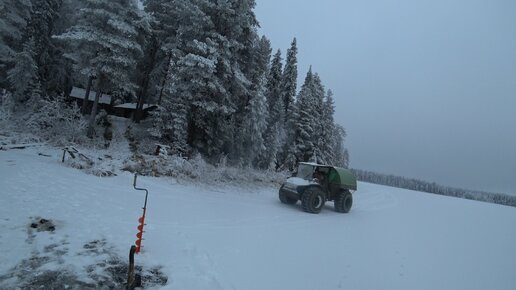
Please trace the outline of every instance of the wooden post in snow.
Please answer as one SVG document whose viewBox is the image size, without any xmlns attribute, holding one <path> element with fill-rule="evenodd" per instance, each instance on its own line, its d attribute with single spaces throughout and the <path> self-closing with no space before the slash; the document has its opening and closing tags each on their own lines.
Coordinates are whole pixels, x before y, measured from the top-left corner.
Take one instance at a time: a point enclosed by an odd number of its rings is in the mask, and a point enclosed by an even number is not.
<svg viewBox="0 0 516 290">
<path fill-rule="evenodd" d="M 94 77 L 95 76 L 89 76 L 88 81 L 87 88 L 86 86 L 86 91 L 82 105 L 81 110 L 81 111 L 83 114 L 87 114 L 88 112 L 89 95 Z"/>
<path fill-rule="evenodd" d="M 93 138 L 95 134 L 95 119 L 97 111 L 98 103 L 102 93 L 99 88 L 96 94 L 89 120 L 88 127 L 87 135 L 89 138 Z"/>
</svg>

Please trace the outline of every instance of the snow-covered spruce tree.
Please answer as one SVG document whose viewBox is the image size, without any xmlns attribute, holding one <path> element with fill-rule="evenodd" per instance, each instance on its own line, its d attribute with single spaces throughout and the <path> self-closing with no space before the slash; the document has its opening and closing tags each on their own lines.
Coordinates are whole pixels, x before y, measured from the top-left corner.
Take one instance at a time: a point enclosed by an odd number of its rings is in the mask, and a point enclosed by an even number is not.
<svg viewBox="0 0 516 290">
<path fill-rule="evenodd" d="M 153 86 L 159 91 L 160 99 L 170 98 L 175 100 L 180 99 L 188 108 L 188 142 L 194 150 L 213 160 L 217 160 L 222 155 L 227 155 L 234 162 L 239 161 L 245 154 L 245 133 L 248 129 L 244 122 L 251 112 L 252 97 L 259 92 L 258 78 L 255 73 L 257 66 L 253 64 L 256 39 L 256 20 L 252 10 L 255 5 L 254 1 L 174 0 L 145 1 L 145 8 L 157 21 L 154 27 L 160 43 L 160 59 L 165 60 L 163 65 L 157 65 L 155 71 L 160 72 L 162 81 L 158 82 Z M 170 90 L 163 90 L 166 82 L 170 82 Z"/>
<path fill-rule="evenodd" d="M 88 130 L 88 137 L 94 137 L 94 123 L 98 101 L 102 92 L 117 89 L 133 93 L 137 87 L 132 81 L 130 77 L 142 52 L 138 39 L 138 31 L 135 26 L 138 21 L 137 5 L 134 1 L 128 0 L 104 1 L 86 0 L 85 8 L 81 8 L 78 23 L 66 32 L 56 37 L 59 39 L 68 41 L 70 50 L 69 55 L 77 61 L 78 69 L 87 76 L 95 75 L 97 92 L 91 115 Z"/>
<path fill-rule="evenodd" d="M 162 100 L 172 91 L 166 89 L 171 79 L 177 70 L 176 66 L 178 62 L 189 54 L 199 55 L 204 53 L 198 51 L 197 44 L 201 43 L 205 43 L 209 36 L 210 31 L 213 30 L 213 25 L 207 16 L 206 11 L 211 5 L 208 0 L 144 0 L 145 11 L 152 17 L 152 34 L 156 40 L 157 51 L 156 52 L 154 67 L 149 75 L 149 95 L 154 95 L 158 104 L 161 104 Z M 212 53 L 216 50 L 212 49 Z"/>
<path fill-rule="evenodd" d="M 298 117 L 295 123 L 295 127 L 294 144 L 293 148 L 289 150 L 289 154 L 295 156 L 296 163 L 302 161 L 309 161 L 314 155 L 314 139 L 316 127 L 314 112 L 316 106 L 313 86 L 314 82 L 314 76 L 310 67 L 297 98 Z M 287 164 L 287 168 L 291 168 L 296 164 Z"/>
<path fill-rule="evenodd" d="M 22 38 L 24 32 L 31 13 L 32 5 L 30 0 L 0 0 L 0 88 L 6 89 L 11 87 L 7 79 L 7 71 L 10 70 L 15 63 L 14 59 L 17 53 L 21 51 L 23 47 Z"/>
<path fill-rule="evenodd" d="M 138 122 L 143 114 L 143 99 L 138 98 L 141 94 L 145 84 L 146 83 L 142 81 L 147 72 L 148 63 L 148 59 L 144 57 L 144 53 L 143 48 L 147 49 L 145 53 L 151 54 L 149 47 L 149 43 L 152 39 L 150 23 L 150 17 L 143 11 L 137 8 L 136 3 L 139 1 L 131 0 L 135 3 L 133 8 L 128 10 L 123 16 L 123 20 L 132 27 L 136 31 L 132 35 L 128 36 L 129 40 L 140 48 L 133 51 L 127 50 L 132 53 L 130 60 L 134 62 L 129 70 L 125 72 L 128 78 L 130 86 L 120 85 L 113 86 L 110 94 L 112 103 L 123 102 L 132 102 L 137 101 L 136 113 Z"/>
<path fill-rule="evenodd" d="M 335 133 L 333 136 L 334 151 L 335 153 L 334 165 L 343 167 L 348 168 L 349 164 L 349 154 L 347 149 L 345 149 L 344 144 L 346 133 L 345 129 L 340 125 L 336 123 L 335 128 Z"/>
<path fill-rule="evenodd" d="M 12 97 L 12 94 L 7 92 L 3 89 L 1 93 L 0 91 L 0 128 L 8 128 L 11 119 L 13 114 L 14 105 L 14 101 Z"/>
<path fill-rule="evenodd" d="M 241 166 L 247 166 L 251 165 L 256 166 L 256 163 L 260 160 L 258 156 L 265 149 L 264 142 L 264 137 L 263 135 L 265 131 L 267 123 L 266 124 L 267 111 L 266 100 L 264 94 L 264 85 L 260 85 L 257 92 L 250 101 L 248 114 L 244 121 L 244 130 L 243 132 L 245 137 L 244 142 L 244 154 L 241 158 L 242 162 Z M 265 78 L 262 79 L 262 84 L 265 84 Z"/>
<path fill-rule="evenodd" d="M 26 29 L 24 39 L 33 41 L 34 46 L 33 48 L 35 60 L 38 70 L 38 80 L 41 86 L 44 95 L 59 93 L 64 90 L 61 78 L 63 78 L 60 74 L 66 72 L 60 67 L 65 64 L 61 61 L 62 55 L 58 52 L 54 43 L 56 40 L 51 39 L 53 32 L 55 23 L 59 16 L 59 12 L 64 0 L 32 0 L 32 12 Z"/>
<path fill-rule="evenodd" d="M 233 93 L 232 98 L 236 106 L 236 111 L 233 117 L 233 138 L 230 151 L 228 155 L 229 161 L 242 166 L 246 166 L 251 165 L 257 155 L 263 148 L 263 134 L 265 130 L 266 112 L 264 91 L 265 89 L 265 78 L 270 58 L 270 44 L 267 39 L 263 43 L 254 31 L 245 37 L 249 37 L 248 42 L 239 53 L 242 61 L 237 64 L 245 79 L 240 85 L 245 85 L 245 87 L 234 88 L 230 83 L 230 88 Z"/>
<path fill-rule="evenodd" d="M 220 0 L 211 2 L 215 4 L 209 12 L 210 17 L 214 25 L 214 37 L 217 47 L 217 64 L 216 77 L 226 91 L 219 96 L 223 104 L 227 104 L 234 111 L 230 116 L 221 115 L 217 117 L 223 125 L 219 127 L 218 135 L 223 141 L 221 153 L 225 155 L 231 153 L 229 162 L 239 162 L 242 155 L 242 148 L 240 140 L 243 128 L 242 124 L 248 112 L 246 108 L 253 93 L 252 89 L 253 83 L 251 79 L 253 72 L 256 68 L 252 65 L 253 44 L 256 38 L 258 24 L 253 9 L 256 5 L 254 0 Z"/>
<path fill-rule="evenodd" d="M 209 1 L 196 0 L 192 2 L 192 6 L 188 7 L 185 22 L 182 21 L 180 39 L 181 43 L 179 56 L 174 66 L 174 79 L 173 86 L 178 97 L 188 100 L 190 104 L 190 108 L 188 116 L 188 143 L 195 150 L 208 157 L 214 157 L 222 154 L 225 134 L 219 134 L 220 130 L 227 127 L 227 118 L 221 119 L 220 116 L 228 116 L 235 112 L 229 101 L 223 97 L 227 94 L 222 82 L 216 77 L 218 52 L 217 44 L 211 35 L 215 36 L 215 28 L 209 12 L 215 5 Z"/>
<path fill-rule="evenodd" d="M 7 78 L 14 93 L 14 99 L 16 103 L 22 103 L 28 100 L 33 95 L 39 93 L 39 85 L 37 67 L 35 60 L 33 48 L 34 48 L 34 42 L 30 40 L 23 45 L 23 50 L 15 54 L 13 60 L 16 64 L 16 66 L 12 67 L 8 72 Z"/>
<path fill-rule="evenodd" d="M 326 95 L 321 113 L 321 117 L 320 140 L 318 144 L 320 151 L 319 162 L 326 164 L 335 164 L 335 160 L 334 135 L 337 133 L 335 132 L 334 115 L 335 109 L 332 90 L 328 90 Z"/>
<path fill-rule="evenodd" d="M 124 102 L 128 101 L 132 102 L 136 100 L 136 109 L 132 119 L 136 122 L 139 122 L 143 116 L 144 103 L 148 103 L 148 91 L 150 76 L 156 61 L 157 44 L 155 35 L 152 32 L 151 26 L 152 18 L 146 13 L 139 9 L 131 9 L 126 17 L 129 21 L 133 20 L 132 24 L 137 32 L 135 41 L 139 44 L 142 49 L 141 56 L 136 59 L 136 66 L 129 75 L 131 82 L 136 85 L 136 89 L 129 91 L 126 88 L 119 86 L 115 92 L 119 95 L 118 101 Z M 117 100 L 118 99 L 112 100 L 112 102 Z"/>
<path fill-rule="evenodd" d="M 23 57 L 25 62 L 14 62 L 13 66 L 8 72 L 12 84 L 12 76 L 18 74 L 22 71 L 27 69 L 27 56 L 33 58 L 32 62 L 36 67 L 36 76 L 29 79 L 19 80 L 28 82 L 27 87 L 38 88 L 32 90 L 30 95 L 36 97 L 41 97 L 42 94 L 46 95 L 49 93 L 47 89 L 47 84 L 50 73 L 54 67 L 51 65 L 54 59 L 51 57 L 56 57 L 55 53 L 55 49 L 50 38 L 54 21 L 58 16 L 57 12 L 62 4 L 62 0 L 44 0 L 40 1 L 32 1 L 31 12 L 26 25 L 23 31 L 23 36 L 21 40 L 23 44 L 23 55 L 18 54 L 16 58 Z M 24 91 L 15 91 L 18 100 L 28 99 L 28 94 Z"/>
<path fill-rule="evenodd" d="M 295 140 L 294 131 L 295 133 L 295 123 L 297 111 L 295 101 L 297 82 L 297 77 L 298 73 L 297 70 L 297 40 L 294 38 L 289 49 L 287 51 L 286 60 L 281 82 L 281 95 L 283 110 L 283 119 L 279 122 L 282 124 L 285 134 L 280 142 L 281 142 L 281 149 L 277 156 L 276 165 L 283 167 L 288 163 L 287 167 L 291 168 L 294 159 L 292 155 L 292 150 Z"/>
<path fill-rule="evenodd" d="M 132 119 L 137 123 L 139 123 L 143 116 L 143 108 L 145 103 L 150 103 L 154 101 L 149 93 L 153 80 L 155 83 L 155 74 L 152 73 L 155 70 L 158 59 L 159 45 L 156 36 L 149 27 L 148 33 L 144 35 L 144 42 L 143 57 L 138 64 L 135 75 L 137 80 L 138 86 L 135 112 Z"/>
<path fill-rule="evenodd" d="M 194 1 L 178 0 L 148 0 L 143 2 L 146 12 L 151 18 L 151 28 L 145 50 L 146 54 L 144 58 L 145 66 L 145 73 L 142 77 L 142 86 L 137 102 L 142 105 L 150 96 L 154 96 L 154 100 L 158 105 L 158 109 L 151 113 L 151 120 L 153 125 L 149 130 L 150 134 L 171 148 L 168 153 L 178 155 L 184 155 L 189 153 L 189 147 L 187 143 L 188 115 L 190 104 L 190 95 L 179 92 L 177 84 L 179 76 L 171 74 L 171 65 L 178 60 L 181 53 L 178 48 L 181 32 L 185 29 L 192 29 L 188 35 L 195 39 L 205 28 L 196 25 L 203 14 Z M 192 23 L 189 19 L 195 19 Z"/>
<path fill-rule="evenodd" d="M 90 79 L 87 75 L 81 74 L 80 69 L 75 70 L 74 67 L 85 67 L 81 65 L 74 65 L 74 62 L 69 58 L 67 53 L 70 49 L 67 43 L 55 38 L 54 35 L 59 35 L 64 33 L 77 23 L 80 16 L 78 12 L 87 4 L 82 0 L 64 0 L 59 10 L 59 16 L 53 21 L 52 37 L 51 42 L 53 46 L 51 61 L 49 65 L 47 80 L 47 91 L 58 94 L 63 93 L 66 97 L 70 93 L 73 86 L 82 86 L 90 89 L 93 82 L 93 78 Z M 81 109 L 84 115 L 88 112 L 88 106 L 83 106 Z M 90 61 L 86 59 L 81 61 L 86 63 Z M 87 102 L 82 102 L 86 104 Z"/>
<path fill-rule="evenodd" d="M 342 163 L 341 163 L 344 168 L 349 168 L 349 153 L 348 149 L 344 149 L 343 157 L 342 159 Z"/>
<path fill-rule="evenodd" d="M 311 161 L 319 162 L 321 163 L 325 162 L 325 155 L 326 153 L 323 147 L 325 141 L 323 136 L 323 132 L 325 124 L 324 115 L 324 104 L 325 90 L 321 80 L 318 74 L 314 72 L 311 86 L 312 92 L 313 102 L 312 115 L 314 126 L 314 133 L 311 139 L 314 145 L 314 152 Z"/>
<path fill-rule="evenodd" d="M 64 49 L 63 44 L 56 43 L 52 50 L 49 51 L 49 62 L 45 65 L 44 74 L 44 88 L 46 93 L 53 96 L 61 94 L 67 94 L 70 92 L 73 85 L 73 65 L 71 61 L 64 56 Z"/>
<path fill-rule="evenodd" d="M 62 4 L 59 10 L 59 16 L 54 22 L 53 26 L 53 30 L 55 34 L 60 34 L 64 32 L 77 23 L 80 16 L 77 12 L 81 9 L 85 7 L 86 4 L 84 0 L 62 0 Z"/>
<path fill-rule="evenodd" d="M 183 28 L 191 22 L 190 18 L 198 8 L 194 1 L 180 0 L 143 0 L 145 12 L 150 16 L 151 29 L 146 40 L 144 63 L 145 68 L 141 78 L 142 83 L 138 98 L 138 107 L 142 107 L 143 103 L 152 101 L 160 105 L 162 104 L 164 99 L 170 91 L 170 82 L 172 65 L 176 61 L 180 54 L 179 48 L 181 32 Z M 135 114 L 135 121 L 138 121 L 138 114 Z"/>
<path fill-rule="evenodd" d="M 212 6 L 208 1 L 198 0 L 191 1 L 181 0 L 179 1 L 165 1 L 147 2 L 146 10 L 152 13 L 158 22 L 153 26 L 159 39 L 160 56 L 172 65 L 164 65 L 154 70 L 159 77 L 160 81 L 154 83 L 162 100 L 164 114 L 161 117 L 166 126 L 173 127 L 174 117 L 168 110 L 172 110 L 172 104 L 184 104 L 187 115 L 187 134 L 180 136 L 171 130 L 160 133 L 168 142 L 183 142 L 174 138 L 188 138 L 188 143 L 195 149 L 207 155 L 220 148 L 211 146 L 216 139 L 216 135 L 211 116 L 219 107 L 214 98 L 224 89 L 215 77 L 217 51 L 215 44 L 209 37 L 213 30 L 213 24 L 205 11 Z M 165 70 L 163 78 L 160 69 Z M 176 17 L 168 18 L 168 14 Z"/>
<path fill-rule="evenodd" d="M 267 97 L 267 101 L 271 119 L 269 120 L 276 122 L 281 122 L 284 118 L 284 111 L 283 102 L 281 98 L 281 88 L 282 68 L 282 64 L 281 51 L 278 49 L 272 60 L 270 69 L 269 74 L 267 78 L 266 93 Z"/>
<path fill-rule="evenodd" d="M 159 139 L 167 145 L 170 146 L 169 154 L 183 156 L 189 154 L 189 147 L 187 143 L 187 134 L 188 124 L 187 122 L 188 104 L 186 99 L 175 96 L 169 92 L 170 86 L 165 89 L 167 90 L 166 95 L 171 97 L 164 98 L 162 104 L 158 106 L 158 109 L 152 112 L 152 119 L 153 125 L 149 130 L 151 135 Z"/>
<path fill-rule="evenodd" d="M 253 68 L 252 70 L 248 69 L 247 72 L 251 84 L 244 109 L 244 117 L 242 127 L 242 137 L 243 151 L 240 157 L 242 166 L 247 166 L 251 165 L 255 166 L 261 152 L 265 151 L 264 140 L 264 135 L 267 124 L 267 101 L 265 95 L 267 73 L 268 73 L 271 51 L 270 41 L 266 37 L 258 38 L 256 35 L 248 67 Z"/>
<path fill-rule="evenodd" d="M 324 95 L 324 88 L 318 75 L 313 73 L 311 67 L 310 68 L 301 89 L 298 95 L 296 104 L 297 112 L 297 119 L 295 123 L 294 147 L 289 152 L 289 156 L 295 155 L 295 163 L 302 161 L 322 162 L 318 159 L 322 154 L 320 143 L 322 139 L 321 135 L 323 103 Z M 287 164 L 287 168 L 292 168 L 295 164 Z M 290 157 L 288 162 L 292 162 L 292 157 Z"/>
<path fill-rule="evenodd" d="M 281 87 L 283 103 L 286 121 L 288 123 L 290 118 L 292 117 L 291 114 L 292 109 L 291 106 L 295 101 L 296 90 L 297 84 L 297 51 L 297 41 L 295 37 L 291 43 L 291 47 L 287 51 L 286 61 L 284 71 L 283 71 Z"/>
<path fill-rule="evenodd" d="M 267 126 L 264 135 L 264 150 L 260 153 L 260 157 L 257 166 L 262 169 L 268 169 L 273 167 L 277 152 L 280 148 L 283 133 L 283 125 L 281 121 L 283 118 L 284 114 L 281 96 L 281 78 L 282 72 L 281 53 L 279 49 L 273 57 L 267 79 L 265 95 L 267 102 Z"/>
<path fill-rule="evenodd" d="M 257 23 L 252 12 L 254 1 L 229 1 L 197 0 L 193 2 L 202 14 L 181 23 L 187 23 L 188 27 L 183 27 L 180 37 L 180 47 L 181 54 L 172 69 L 176 79 L 182 80 L 175 84 L 178 93 L 183 94 L 191 98 L 191 108 L 189 112 L 189 142 L 193 148 L 212 160 L 216 160 L 222 155 L 227 155 L 232 151 L 234 159 L 241 155 L 240 147 L 235 150 L 236 134 L 242 130 L 243 116 L 252 84 L 248 77 L 246 64 L 251 53 Z"/>
</svg>

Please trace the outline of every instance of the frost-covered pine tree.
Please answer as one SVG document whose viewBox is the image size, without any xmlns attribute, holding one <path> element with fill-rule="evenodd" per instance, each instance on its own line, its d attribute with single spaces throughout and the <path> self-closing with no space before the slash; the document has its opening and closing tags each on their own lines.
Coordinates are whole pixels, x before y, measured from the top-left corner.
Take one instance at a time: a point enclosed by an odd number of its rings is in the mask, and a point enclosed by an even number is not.
<svg viewBox="0 0 516 290">
<path fill-rule="evenodd" d="M 268 114 L 266 130 L 264 134 L 264 151 L 260 153 L 260 158 L 258 163 L 258 167 L 264 169 L 272 168 L 276 160 L 276 156 L 284 138 L 281 137 L 284 135 L 282 121 L 284 116 L 283 103 L 281 97 L 281 88 L 282 64 L 281 53 L 279 49 L 274 55 L 267 78 L 266 90 L 267 108 Z"/>
<path fill-rule="evenodd" d="M 88 130 L 88 136 L 92 137 L 94 133 L 94 123 L 98 101 L 101 93 L 110 90 L 121 90 L 132 94 L 137 87 L 131 78 L 131 73 L 142 53 L 141 47 L 138 41 L 138 31 L 135 26 L 138 21 L 137 4 L 131 0 L 102 1 L 92 0 L 86 0 L 85 7 L 79 11 L 80 15 L 77 24 L 56 38 L 68 41 L 69 47 L 68 55 L 75 60 L 79 70 L 86 76 L 95 76 L 97 93 L 91 115 Z"/>
<path fill-rule="evenodd" d="M 30 0 L 0 0 L 0 88 L 9 88 L 9 84 L 7 81 L 7 71 L 10 70 L 15 62 L 14 59 L 17 53 L 21 52 L 23 48 L 22 37 L 31 13 L 32 5 Z"/>
</svg>

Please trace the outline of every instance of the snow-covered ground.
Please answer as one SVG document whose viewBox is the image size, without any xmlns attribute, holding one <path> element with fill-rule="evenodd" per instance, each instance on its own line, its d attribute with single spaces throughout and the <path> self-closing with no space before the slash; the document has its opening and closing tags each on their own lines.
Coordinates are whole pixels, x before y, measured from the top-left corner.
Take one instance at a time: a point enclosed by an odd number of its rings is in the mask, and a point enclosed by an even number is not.
<svg viewBox="0 0 516 290">
<path fill-rule="evenodd" d="M 279 203 L 276 188 L 219 187 L 179 182 L 169 178 L 138 177 L 138 185 L 149 190 L 148 211 L 142 253 L 136 256 L 136 263 L 148 273 L 161 273 L 161 278 L 146 284 L 156 289 L 466 289 L 516 289 L 516 208 L 361 183 L 354 195 L 354 206 L 349 214 L 337 214 L 329 202 L 319 215 L 304 213 L 299 205 L 289 206 Z M 113 280 L 111 264 L 123 271 L 130 245 L 134 243 L 137 223 L 145 193 L 132 189 L 133 175 L 118 171 L 115 177 L 97 177 L 60 164 L 61 151 L 46 147 L 35 147 L 24 150 L 0 151 L 0 289 L 10 289 L 19 286 L 35 285 L 39 282 L 57 283 L 54 278 L 69 282 L 68 286 L 82 289 L 100 279 Z M 29 225 L 42 218 L 49 219 L 57 225 L 54 232 L 34 230 Z"/>
</svg>

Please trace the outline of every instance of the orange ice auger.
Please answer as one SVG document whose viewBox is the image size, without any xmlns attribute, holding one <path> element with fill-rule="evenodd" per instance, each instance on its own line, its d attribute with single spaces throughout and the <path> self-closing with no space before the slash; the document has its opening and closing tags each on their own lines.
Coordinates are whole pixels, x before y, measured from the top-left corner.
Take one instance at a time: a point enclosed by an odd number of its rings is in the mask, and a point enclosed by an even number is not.
<svg viewBox="0 0 516 290">
<path fill-rule="evenodd" d="M 134 177 L 133 185 L 134 189 L 138 190 L 142 190 L 146 192 L 144 205 L 143 208 L 143 212 L 142 216 L 138 219 L 139 224 L 137 228 L 138 229 L 138 233 L 136 235 L 137 239 L 135 242 L 136 247 L 135 252 L 137 254 L 140 252 L 141 248 L 141 243 L 143 239 L 143 230 L 145 223 L 146 209 L 148 193 L 148 190 L 143 188 L 137 188 L 136 186 L 137 174 L 135 174 Z"/>
</svg>

